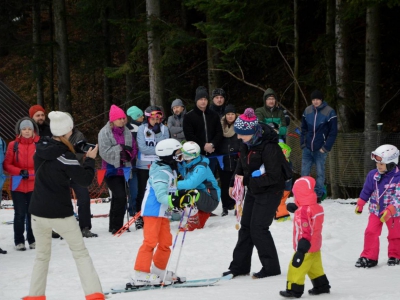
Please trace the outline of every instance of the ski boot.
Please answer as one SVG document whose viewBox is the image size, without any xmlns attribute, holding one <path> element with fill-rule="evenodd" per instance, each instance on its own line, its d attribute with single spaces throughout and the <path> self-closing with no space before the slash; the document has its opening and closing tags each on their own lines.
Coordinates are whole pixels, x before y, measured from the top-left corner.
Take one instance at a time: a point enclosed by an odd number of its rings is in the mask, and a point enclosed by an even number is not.
<svg viewBox="0 0 400 300">
<path fill-rule="evenodd" d="M 392 266 L 399 265 L 400 263 L 400 259 L 392 257 L 391 256 L 388 260 L 387 264 L 388 266 Z"/>
<path fill-rule="evenodd" d="M 133 276 L 131 276 L 131 281 L 126 284 L 126 289 L 133 289 L 145 286 L 161 286 L 162 284 L 162 278 L 155 274 L 144 272 L 138 271 L 136 269 Z M 169 285 L 172 283 L 166 281 L 164 285 Z"/>
<path fill-rule="evenodd" d="M 177 276 L 174 272 L 170 271 L 163 270 L 158 268 L 154 265 L 152 265 L 151 269 L 151 273 L 157 275 L 163 280 L 165 276 L 165 281 L 168 281 L 174 283 L 172 284 L 179 283 L 184 283 L 186 280 L 186 278 Z"/>
<path fill-rule="evenodd" d="M 363 268 L 368 268 L 375 267 L 377 265 L 378 261 L 376 260 L 372 260 L 364 257 L 360 257 L 357 261 L 355 265 L 358 268 L 362 267 Z"/>
</svg>

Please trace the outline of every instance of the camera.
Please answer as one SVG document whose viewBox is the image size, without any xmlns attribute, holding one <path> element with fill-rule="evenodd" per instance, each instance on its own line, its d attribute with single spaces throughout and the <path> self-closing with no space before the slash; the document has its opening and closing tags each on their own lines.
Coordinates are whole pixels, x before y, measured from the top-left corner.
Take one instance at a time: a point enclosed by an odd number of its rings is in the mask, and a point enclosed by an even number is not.
<svg viewBox="0 0 400 300">
<path fill-rule="evenodd" d="M 79 140 L 74 146 L 76 152 L 81 153 L 86 153 L 90 148 L 94 149 L 92 148 L 96 147 L 96 144 L 89 143 L 84 140 Z"/>
</svg>

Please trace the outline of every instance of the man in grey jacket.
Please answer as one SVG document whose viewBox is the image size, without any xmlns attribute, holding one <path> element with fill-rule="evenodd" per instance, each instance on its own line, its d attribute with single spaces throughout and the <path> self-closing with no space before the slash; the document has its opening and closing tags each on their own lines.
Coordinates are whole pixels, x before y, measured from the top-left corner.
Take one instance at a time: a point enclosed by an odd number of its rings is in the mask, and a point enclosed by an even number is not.
<svg viewBox="0 0 400 300">
<path fill-rule="evenodd" d="M 167 125 L 171 134 L 171 137 L 179 141 L 180 142 L 181 142 L 186 139 L 185 138 L 183 130 L 183 123 L 184 115 L 186 114 L 186 110 L 182 100 L 178 99 L 177 99 L 172 102 L 171 106 L 171 110 L 173 114 L 168 119 L 168 121 Z"/>
</svg>

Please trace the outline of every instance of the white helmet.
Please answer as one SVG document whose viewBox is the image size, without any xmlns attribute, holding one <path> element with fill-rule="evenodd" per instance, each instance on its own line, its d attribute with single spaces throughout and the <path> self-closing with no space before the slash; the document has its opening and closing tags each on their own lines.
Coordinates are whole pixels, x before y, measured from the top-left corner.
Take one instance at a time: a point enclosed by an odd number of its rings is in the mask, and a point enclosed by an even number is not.
<svg viewBox="0 0 400 300">
<path fill-rule="evenodd" d="M 385 144 L 378 147 L 375 151 L 371 152 L 371 159 L 381 163 L 388 164 L 393 163 L 397 165 L 398 163 L 399 151 L 397 147 L 389 144 Z"/>
<path fill-rule="evenodd" d="M 156 155 L 160 157 L 165 157 L 174 155 L 176 150 L 178 150 L 182 148 L 182 146 L 180 143 L 180 142 L 175 139 L 170 138 L 161 141 L 156 145 L 155 150 Z"/>
<path fill-rule="evenodd" d="M 190 141 L 185 143 L 184 143 L 182 147 L 183 157 L 184 160 L 191 160 L 198 157 L 200 154 L 200 148 L 198 144 L 194 142 Z"/>
</svg>

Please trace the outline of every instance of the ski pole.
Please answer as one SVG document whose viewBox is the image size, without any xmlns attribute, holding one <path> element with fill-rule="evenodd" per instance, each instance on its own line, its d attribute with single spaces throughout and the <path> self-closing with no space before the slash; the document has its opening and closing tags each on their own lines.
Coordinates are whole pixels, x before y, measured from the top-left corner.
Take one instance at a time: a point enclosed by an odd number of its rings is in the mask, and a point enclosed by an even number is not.
<svg viewBox="0 0 400 300">
<path fill-rule="evenodd" d="M 177 232 L 175 236 L 174 242 L 172 248 L 168 261 L 162 283 L 162 287 L 161 288 L 165 287 L 164 286 L 165 279 L 168 271 L 168 269 L 172 255 L 173 255 L 177 240 L 178 236 L 180 232 L 181 227 L 184 217 L 185 213 L 185 209 L 184 208 L 180 219 L 180 223 L 179 223 Z M 190 210 L 189 212 L 189 217 L 190 215 Z"/>
<path fill-rule="evenodd" d="M 195 205 L 195 199 L 196 195 L 193 195 L 192 197 L 192 201 L 188 216 L 188 218 L 186 222 L 182 239 L 182 241 L 180 249 L 178 256 L 177 264 L 176 265 L 175 272 L 177 275 L 177 272 L 180 260 L 182 250 L 184 243 L 187 230 L 188 226 L 188 222 L 192 209 Z"/>
</svg>

